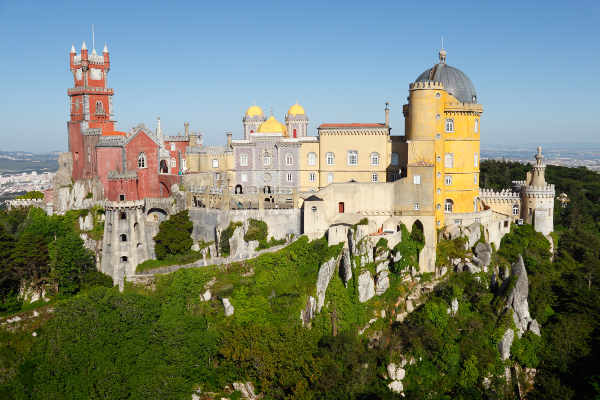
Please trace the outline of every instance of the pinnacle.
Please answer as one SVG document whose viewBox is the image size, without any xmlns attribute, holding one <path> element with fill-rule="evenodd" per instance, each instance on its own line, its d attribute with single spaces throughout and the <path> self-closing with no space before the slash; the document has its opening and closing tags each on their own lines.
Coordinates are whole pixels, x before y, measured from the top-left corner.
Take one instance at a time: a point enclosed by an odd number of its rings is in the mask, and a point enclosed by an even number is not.
<svg viewBox="0 0 600 400">
<path fill-rule="evenodd" d="M 87 49 L 86 45 L 85 40 L 82 45 L 81 50 L 87 50 Z"/>
<path fill-rule="evenodd" d="M 74 46 L 73 44 L 70 52 L 72 53 L 76 53 L 76 51 Z"/>
<path fill-rule="evenodd" d="M 107 44 L 105 43 L 103 51 L 103 53 L 108 53 L 108 51 Z"/>
</svg>

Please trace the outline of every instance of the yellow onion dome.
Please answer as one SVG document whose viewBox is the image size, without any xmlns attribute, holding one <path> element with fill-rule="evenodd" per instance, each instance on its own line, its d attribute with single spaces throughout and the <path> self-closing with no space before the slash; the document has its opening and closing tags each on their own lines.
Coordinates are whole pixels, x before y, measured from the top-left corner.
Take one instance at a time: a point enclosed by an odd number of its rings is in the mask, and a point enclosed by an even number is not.
<svg viewBox="0 0 600 400">
<path fill-rule="evenodd" d="M 297 103 L 295 104 L 289 108 L 288 113 L 288 115 L 305 115 L 305 111 L 303 107 Z"/>
<path fill-rule="evenodd" d="M 251 117 L 260 116 L 264 114 L 262 109 L 259 106 L 253 105 L 249 107 L 246 112 L 245 115 Z"/>
<path fill-rule="evenodd" d="M 285 125 L 276 120 L 274 116 L 270 116 L 268 119 L 259 126 L 257 132 L 260 133 L 280 133 L 287 136 L 287 129 Z"/>
</svg>

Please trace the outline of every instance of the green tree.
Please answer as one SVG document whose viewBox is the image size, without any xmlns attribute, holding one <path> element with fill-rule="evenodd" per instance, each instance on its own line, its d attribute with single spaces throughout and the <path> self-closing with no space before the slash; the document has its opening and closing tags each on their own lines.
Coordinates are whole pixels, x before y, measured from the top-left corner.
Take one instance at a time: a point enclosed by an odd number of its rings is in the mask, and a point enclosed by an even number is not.
<svg viewBox="0 0 600 400">
<path fill-rule="evenodd" d="M 58 289 L 60 294 L 70 295 L 76 293 L 79 289 L 85 274 L 95 268 L 95 262 L 94 257 L 90 251 L 83 246 L 83 241 L 78 235 L 73 232 L 69 232 L 62 236 L 57 238 L 50 246 L 49 250 L 51 269 L 51 276 L 54 281 L 58 283 Z"/>
<path fill-rule="evenodd" d="M 156 244 L 155 249 L 157 258 L 161 260 L 169 257 L 175 255 L 188 253 L 193 243 L 191 236 L 193 228 L 193 224 L 189 218 L 187 210 L 174 214 L 167 220 L 161 222 L 158 233 L 154 238 Z"/>
</svg>

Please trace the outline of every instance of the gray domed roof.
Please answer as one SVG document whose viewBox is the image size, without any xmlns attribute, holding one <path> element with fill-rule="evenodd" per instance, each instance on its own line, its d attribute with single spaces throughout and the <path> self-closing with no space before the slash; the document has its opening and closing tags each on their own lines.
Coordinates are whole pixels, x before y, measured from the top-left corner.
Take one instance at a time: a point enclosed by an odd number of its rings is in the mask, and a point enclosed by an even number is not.
<svg viewBox="0 0 600 400">
<path fill-rule="evenodd" d="M 464 103 L 477 103 L 477 96 L 475 88 L 470 79 L 460 70 L 450 66 L 445 63 L 446 52 L 442 49 L 440 52 L 440 62 L 433 67 L 425 71 L 417 78 L 415 82 L 425 82 L 430 81 L 442 83 L 446 91 Z"/>
</svg>

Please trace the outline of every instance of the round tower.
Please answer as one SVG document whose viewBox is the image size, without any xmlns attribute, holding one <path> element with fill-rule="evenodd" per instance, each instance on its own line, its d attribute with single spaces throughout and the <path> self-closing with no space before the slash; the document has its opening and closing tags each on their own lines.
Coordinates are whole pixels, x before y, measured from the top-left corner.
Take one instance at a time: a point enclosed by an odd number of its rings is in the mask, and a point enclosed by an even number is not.
<svg viewBox="0 0 600 400">
<path fill-rule="evenodd" d="M 554 208 L 555 186 L 552 184 L 548 184 L 545 180 L 545 164 L 543 160 L 542 148 L 538 147 L 535 157 L 536 163 L 528 174 L 525 184 L 522 188 L 521 192 L 522 202 L 522 216 L 526 223 L 532 224 L 535 230 L 545 235 L 553 231 L 553 218 Z"/>
</svg>

